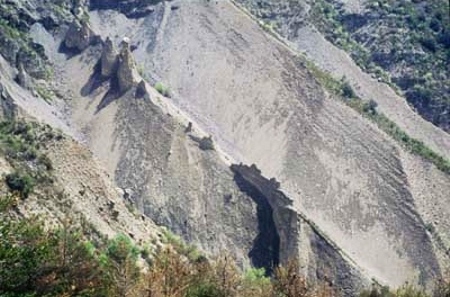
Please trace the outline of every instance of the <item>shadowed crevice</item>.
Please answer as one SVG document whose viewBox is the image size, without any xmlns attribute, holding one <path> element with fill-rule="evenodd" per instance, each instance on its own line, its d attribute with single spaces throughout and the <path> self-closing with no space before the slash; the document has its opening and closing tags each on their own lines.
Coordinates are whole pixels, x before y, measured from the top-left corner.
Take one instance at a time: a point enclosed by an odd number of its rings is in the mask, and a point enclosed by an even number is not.
<svg viewBox="0 0 450 297">
<path fill-rule="evenodd" d="M 255 267 L 261 268 L 265 268 L 267 274 L 271 275 L 275 267 L 277 267 L 280 261 L 280 238 L 273 217 L 273 210 L 264 193 L 263 193 L 245 179 L 244 179 L 240 173 L 236 171 L 234 176 L 234 180 L 241 191 L 250 196 L 257 206 L 258 230 L 258 236 L 253 240 L 253 245 L 248 255 Z"/>
</svg>

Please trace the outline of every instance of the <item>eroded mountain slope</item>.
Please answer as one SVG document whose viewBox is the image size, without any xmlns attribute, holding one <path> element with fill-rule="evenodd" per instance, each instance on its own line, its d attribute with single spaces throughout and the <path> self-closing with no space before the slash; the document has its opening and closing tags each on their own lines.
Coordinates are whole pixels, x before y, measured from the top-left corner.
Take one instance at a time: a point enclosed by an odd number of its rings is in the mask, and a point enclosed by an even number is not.
<svg viewBox="0 0 450 297">
<path fill-rule="evenodd" d="M 173 100 L 192 115 L 209 132 L 214 135 L 221 147 L 237 160 L 257 164 L 265 175 L 277 177 L 297 208 L 305 211 L 331 238 L 372 275 L 384 282 L 398 286 L 409 278 L 424 283 L 440 275 L 439 265 L 433 251 L 431 239 L 416 208 L 400 153 L 401 149 L 384 134 L 343 105 L 329 98 L 307 70 L 302 60 L 264 32 L 258 25 L 228 2 L 179 2 L 166 3 L 166 8 L 160 7 L 159 14 L 144 22 L 155 23 L 158 30 L 153 31 L 135 21 L 124 21 L 117 32 L 126 29 L 127 34 L 137 45 L 134 55 L 144 73 L 154 80 L 166 83 L 173 90 Z M 93 28 L 117 28 L 106 25 L 117 17 L 111 12 L 92 16 Z M 102 33 L 112 36 L 118 34 L 107 30 Z M 436 195 L 445 195 L 439 188 Z M 178 9 L 169 9 L 172 4 Z"/>
<path fill-rule="evenodd" d="M 275 234 L 283 230 L 267 226 L 269 206 L 242 192 L 235 182 L 235 177 L 228 167 L 227 157 L 216 146 L 216 151 L 202 151 L 199 144 L 204 134 L 196 123 L 189 132 L 189 117 L 147 85 L 142 95 L 142 84 L 122 94 L 118 93 L 113 80 L 101 78 L 98 62 L 103 52 L 102 46 L 97 45 L 85 50 L 81 54 L 67 55 L 46 49 L 55 65 L 58 88 L 65 98 L 70 98 L 72 120 L 86 136 L 85 140 L 106 165 L 119 186 L 126 189 L 136 206 L 157 222 L 166 225 L 189 241 L 194 242 L 209 254 L 217 254 L 226 251 L 234 256 L 241 265 L 248 265 L 249 260 L 255 265 L 270 269 L 279 262 L 280 254 L 285 262 L 291 258 L 297 258 L 298 250 L 281 250 L 276 241 L 267 238 L 267 227 Z M 317 232 L 306 225 L 302 228 L 304 239 L 303 246 L 313 245 L 310 252 L 303 252 L 303 256 L 308 262 L 305 271 L 312 277 L 330 281 L 340 288 L 346 288 L 346 292 L 351 295 L 368 285 L 367 277 L 347 258 L 323 237 L 315 238 Z M 37 25 L 33 30 L 36 40 L 51 40 L 44 43 L 51 48 L 57 39 Z M 320 264 L 320 253 L 330 254 L 327 273 Z M 354 279 L 346 280 L 341 276 L 354 273 Z M 342 263 L 336 266 L 332 259 Z M 72 80 L 73 76 L 81 79 Z M 132 21 L 138 23 L 143 20 Z"/>
<path fill-rule="evenodd" d="M 107 0 L 102 7 L 90 6 L 89 18 L 70 24 L 64 23 L 50 31 L 38 21 L 29 28 L 34 41 L 42 45 L 54 71 L 52 86 L 66 100 L 68 116 L 75 130 L 107 168 L 110 175 L 140 209 L 157 222 L 165 225 L 212 254 L 227 250 L 244 265 L 251 261 L 255 264 L 269 267 L 279 259 L 298 258 L 309 275 L 331 282 L 351 296 L 371 278 L 396 287 L 408 281 L 426 285 L 437 279 L 448 262 L 448 223 L 446 219 L 436 220 L 437 216 L 449 217 L 445 206 L 450 178 L 430 164 L 406 152 L 389 137 L 360 115 L 335 99 L 317 82 L 303 58 L 265 32 L 258 23 L 227 1 L 174 1 L 148 4 L 144 15 L 127 15 L 135 10 L 131 1 L 123 1 L 127 6 L 119 9 Z M 281 182 L 281 190 L 290 202 L 288 217 L 294 228 L 286 228 L 285 207 L 276 207 L 276 197 L 282 197 L 260 177 L 245 190 L 228 167 L 230 162 L 255 163 L 265 176 L 274 177 Z M 127 36 L 131 42 L 130 49 L 118 59 L 134 69 L 122 69 L 125 76 L 104 77 L 99 63 L 108 36 L 116 46 Z M 147 84 L 135 86 L 142 76 L 152 84 L 160 81 L 170 88 L 171 99 L 161 96 Z M 213 135 L 215 151 L 199 149 L 199 141 L 209 134 Z M 282 240 L 291 231 L 298 235 L 297 242 Z M 71 42 L 65 42 L 66 32 L 82 32 L 69 37 Z M 281 251 L 273 253 L 277 240 L 278 233 Z M 430 222 L 435 229 L 433 233 L 427 232 Z M 116 87 L 132 86 L 123 92 Z M 133 68 L 131 54 L 138 63 Z M 19 87 L 11 81 L 10 90 Z M 426 206 L 431 199 L 436 207 Z M 269 233 L 271 240 L 261 241 Z"/>
</svg>

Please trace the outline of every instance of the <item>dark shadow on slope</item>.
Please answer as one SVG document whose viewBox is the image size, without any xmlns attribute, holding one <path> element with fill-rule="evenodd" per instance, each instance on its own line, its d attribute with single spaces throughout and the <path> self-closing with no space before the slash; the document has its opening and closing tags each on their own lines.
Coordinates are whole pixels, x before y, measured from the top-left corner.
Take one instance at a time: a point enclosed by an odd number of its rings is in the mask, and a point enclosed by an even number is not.
<svg viewBox="0 0 450 297">
<path fill-rule="evenodd" d="M 121 96 L 119 91 L 117 78 L 116 76 L 110 77 L 112 78 L 105 77 L 101 75 L 101 65 L 100 61 L 94 66 L 94 70 L 93 72 L 86 83 L 85 83 L 80 92 L 81 96 L 86 97 L 94 93 L 98 89 L 106 83 L 109 83 L 109 88 L 107 92 L 103 97 L 97 107 L 96 112 L 97 113 L 107 106 L 112 102 Z"/>
<path fill-rule="evenodd" d="M 268 275 L 271 275 L 280 262 L 280 239 L 273 217 L 273 210 L 264 194 L 251 184 L 244 179 L 238 172 L 235 172 L 234 179 L 240 190 L 250 196 L 257 206 L 258 230 L 258 234 L 253 243 L 253 246 L 248 255 L 255 267 L 261 268 L 261 267 L 265 268 Z"/>
<path fill-rule="evenodd" d="M 89 40 L 88 45 L 85 50 L 81 50 L 77 48 L 71 48 L 67 47 L 64 41 L 61 42 L 58 48 L 58 53 L 65 54 L 67 61 L 75 56 L 80 54 L 89 47 L 98 45 L 102 43 L 101 37 L 97 35 L 93 35 L 95 36 L 91 36 Z"/>
<path fill-rule="evenodd" d="M 82 88 L 80 92 L 81 96 L 85 97 L 91 94 L 107 81 L 108 81 L 108 78 L 102 77 L 101 74 L 101 65 L 99 60 L 94 67 L 94 70 L 88 80 Z"/>
<path fill-rule="evenodd" d="M 124 95 L 120 93 L 118 86 L 117 78 L 115 77 L 114 77 L 110 79 L 110 87 L 106 94 L 103 97 L 98 105 L 95 113 L 97 114 L 99 112 L 121 96 Z"/>
<path fill-rule="evenodd" d="M 71 59 L 73 57 L 81 53 L 82 51 L 75 48 L 69 48 L 66 46 L 64 41 L 62 42 L 61 42 L 59 47 L 58 48 L 58 53 L 64 54 L 67 60 Z"/>
<path fill-rule="evenodd" d="M 89 4 L 89 10 L 115 10 L 120 12 L 124 14 L 128 18 L 134 19 L 141 18 L 145 17 L 154 12 L 155 5 L 164 1 L 160 0 L 136 0 L 132 1 L 128 0 L 91 0 Z"/>
</svg>

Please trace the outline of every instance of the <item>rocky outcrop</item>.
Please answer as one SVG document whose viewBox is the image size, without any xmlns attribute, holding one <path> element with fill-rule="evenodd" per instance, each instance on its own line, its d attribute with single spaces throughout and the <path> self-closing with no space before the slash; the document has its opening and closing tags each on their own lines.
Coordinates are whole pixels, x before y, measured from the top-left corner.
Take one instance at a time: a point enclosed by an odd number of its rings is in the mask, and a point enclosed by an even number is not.
<svg viewBox="0 0 450 297">
<path fill-rule="evenodd" d="M 289 261 L 298 261 L 302 272 L 311 278 L 327 283 L 331 286 L 336 286 L 341 292 L 343 296 L 357 296 L 361 289 L 369 285 L 369 281 L 343 252 L 312 222 L 293 208 L 293 201 L 279 190 L 280 184 L 274 179 L 268 179 L 261 175 L 261 171 L 254 165 L 249 166 L 233 164 L 230 169 L 235 173 L 234 178 L 239 188 L 253 199 L 258 207 L 259 234 L 252 250 L 249 255 L 256 267 L 263 267 L 270 272 L 277 264 L 285 264 Z"/>
<path fill-rule="evenodd" d="M 272 221 L 272 227 L 263 227 L 263 229 L 269 230 L 270 235 L 265 234 L 261 234 L 261 238 L 272 238 L 272 242 L 263 244 L 268 248 L 274 257 L 270 262 L 278 266 L 279 262 L 284 263 L 296 258 L 298 248 L 297 244 L 298 232 L 297 222 L 298 220 L 297 215 L 292 208 L 292 201 L 278 190 L 279 184 L 273 179 L 269 180 L 262 176 L 260 170 L 254 165 L 248 166 L 242 165 L 232 165 L 231 169 L 235 174 L 234 178 L 241 190 L 250 195 L 261 208 L 261 211 L 265 211 L 264 219 L 259 222 L 265 224 Z M 269 211 L 263 210 L 270 207 Z"/>
<path fill-rule="evenodd" d="M 31 89 L 32 85 L 32 84 L 31 80 L 29 76 L 26 72 L 22 64 L 19 64 L 17 77 L 16 78 L 16 82 L 21 86 L 26 89 Z"/>
<path fill-rule="evenodd" d="M 144 98 L 148 96 L 149 98 L 149 94 L 144 80 L 141 80 L 138 84 L 136 88 L 135 97 L 138 98 Z"/>
<path fill-rule="evenodd" d="M 122 93 L 124 93 L 133 87 L 135 83 L 133 76 L 133 72 L 135 69 L 135 63 L 131 53 L 129 41 L 126 39 L 124 39 L 121 44 L 120 53 L 118 57 L 118 66 L 117 75 L 119 91 Z"/>
<path fill-rule="evenodd" d="M 104 10 L 111 9 L 119 11 L 124 14 L 129 18 L 137 18 L 144 17 L 148 15 L 154 11 L 154 5 L 164 1 L 161 0 L 100 0 L 90 0 L 90 10 Z"/>
<path fill-rule="evenodd" d="M 117 63 L 118 61 L 117 52 L 113 43 L 109 37 L 108 37 L 104 43 L 101 58 L 101 75 L 104 77 L 111 77 L 113 73 L 117 70 Z"/>
<path fill-rule="evenodd" d="M 17 114 L 18 113 L 17 106 L 5 86 L 0 82 L 0 119 L 10 119 L 14 118 Z"/>
<path fill-rule="evenodd" d="M 67 49 L 82 51 L 86 49 L 90 44 L 92 40 L 93 34 L 87 22 L 83 21 L 80 22 L 76 20 L 71 23 L 67 32 L 64 40 L 64 44 Z"/>
</svg>

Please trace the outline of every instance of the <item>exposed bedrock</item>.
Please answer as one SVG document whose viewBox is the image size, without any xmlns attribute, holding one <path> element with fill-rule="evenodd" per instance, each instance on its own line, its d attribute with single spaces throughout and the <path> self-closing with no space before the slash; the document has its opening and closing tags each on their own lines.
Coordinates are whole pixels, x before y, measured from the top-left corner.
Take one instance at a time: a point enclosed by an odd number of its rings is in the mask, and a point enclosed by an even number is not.
<svg viewBox="0 0 450 297">
<path fill-rule="evenodd" d="M 134 192 L 130 197 L 138 208 L 159 224 L 166 226 L 189 242 L 194 243 L 208 255 L 217 255 L 227 253 L 234 257 L 242 268 L 249 265 L 247 254 L 250 250 L 257 235 L 257 227 L 256 206 L 248 195 L 241 192 L 233 180 L 233 173 L 218 157 L 216 151 L 202 151 L 198 146 L 185 132 L 185 126 L 157 106 L 146 96 L 135 98 L 136 94 L 143 90 L 137 86 L 132 88 L 136 92 L 128 92 L 121 98 L 101 111 L 105 115 L 116 109 L 112 120 L 117 124 L 113 131 L 98 128 L 103 133 L 111 134 L 111 138 L 98 143 L 99 150 L 105 147 L 113 147 L 113 155 L 117 155 L 117 165 L 115 171 L 115 179 L 119 187 L 130 189 Z"/>
<path fill-rule="evenodd" d="M 93 33 L 89 26 L 87 22 L 83 21 L 74 20 L 70 25 L 65 37 L 64 44 L 66 48 L 73 50 L 82 51 L 86 49 L 91 43 L 93 38 Z"/>
<path fill-rule="evenodd" d="M 102 10 L 113 9 L 119 11 L 125 15 L 130 18 L 137 18 L 144 17 L 153 12 L 154 10 L 153 6 L 163 1 L 161 0 L 90 0 L 90 10 Z"/>
</svg>

